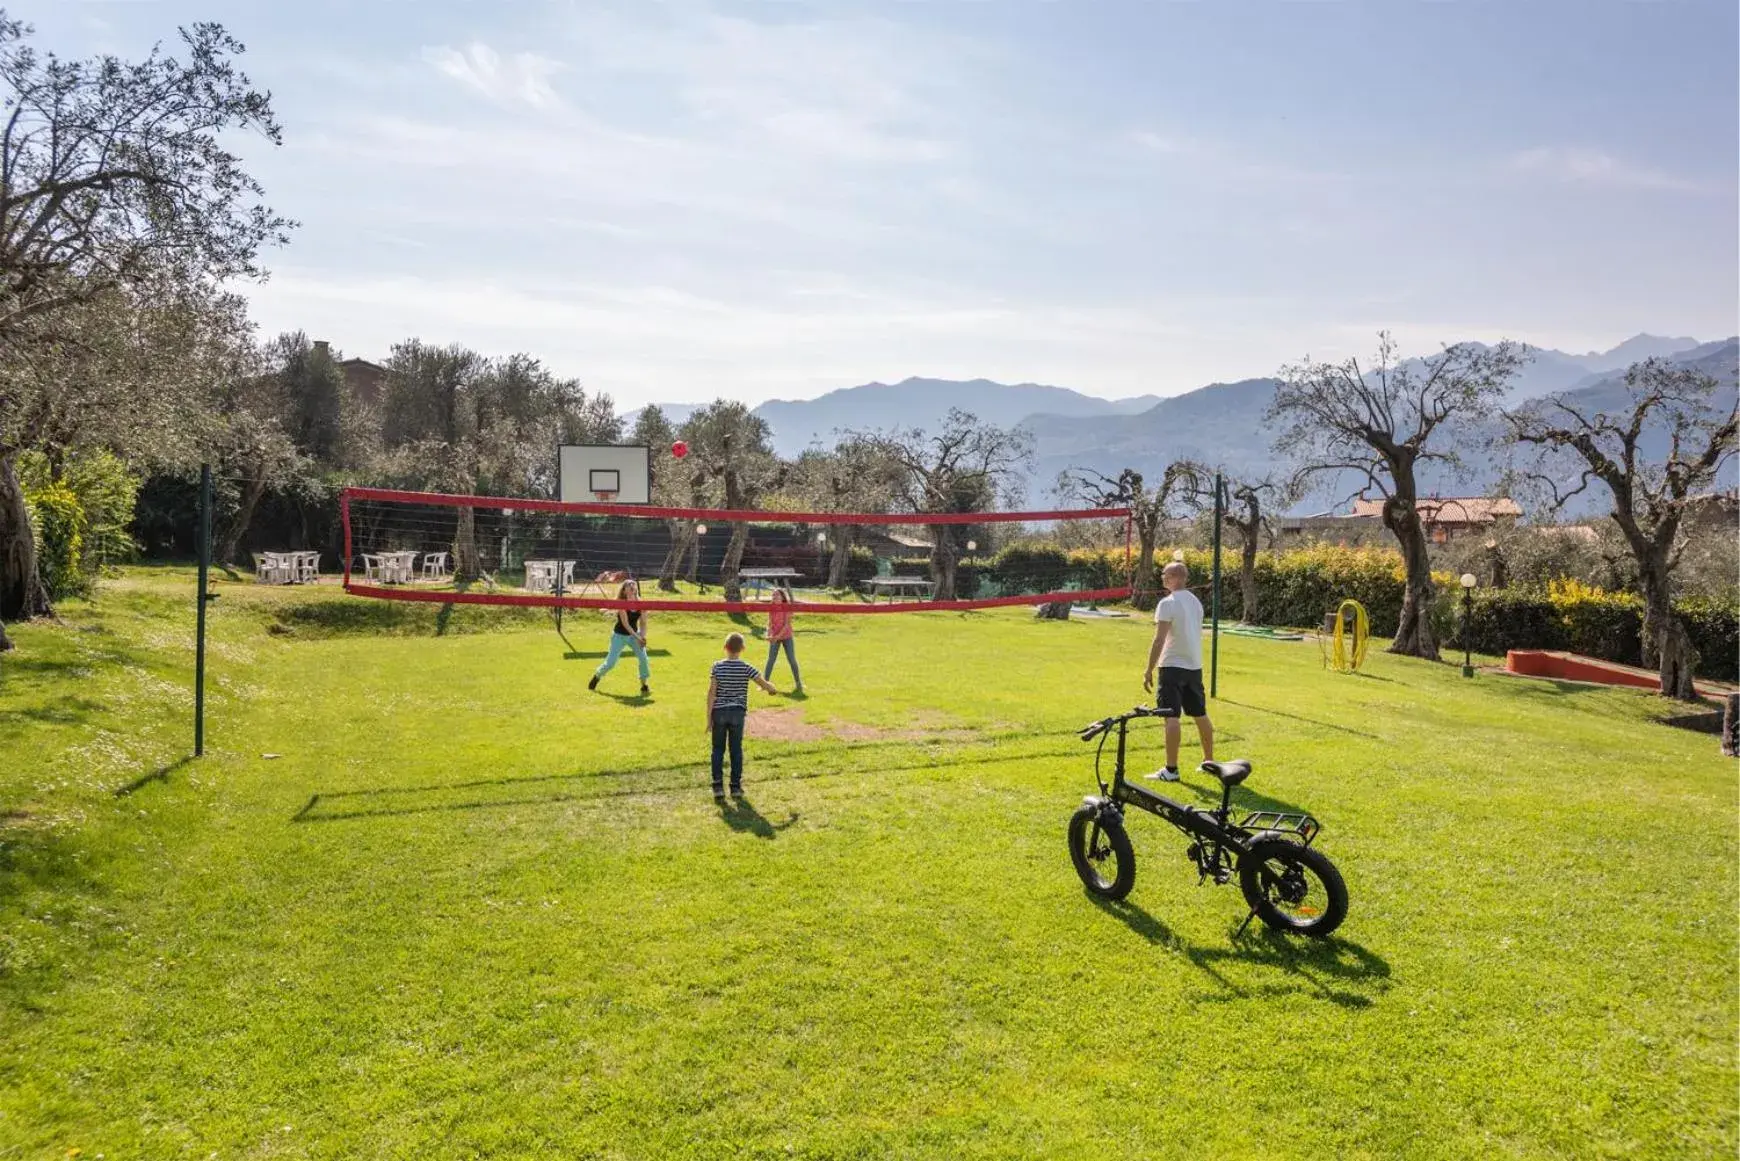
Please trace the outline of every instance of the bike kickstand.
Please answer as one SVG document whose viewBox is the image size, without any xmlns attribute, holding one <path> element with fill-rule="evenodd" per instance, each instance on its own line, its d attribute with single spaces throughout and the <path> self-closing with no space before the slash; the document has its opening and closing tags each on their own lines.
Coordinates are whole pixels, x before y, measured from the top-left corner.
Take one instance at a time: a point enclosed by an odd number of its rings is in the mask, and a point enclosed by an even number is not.
<svg viewBox="0 0 1740 1161">
<path fill-rule="evenodd" d="M 1236 931 L 1234 937 L 1235 939 L 1242 938 L 1251 921 L 1255 918 L 1257 913 L 1253 907 L 1247 915 L 1244 921 Z"/>
</svg>

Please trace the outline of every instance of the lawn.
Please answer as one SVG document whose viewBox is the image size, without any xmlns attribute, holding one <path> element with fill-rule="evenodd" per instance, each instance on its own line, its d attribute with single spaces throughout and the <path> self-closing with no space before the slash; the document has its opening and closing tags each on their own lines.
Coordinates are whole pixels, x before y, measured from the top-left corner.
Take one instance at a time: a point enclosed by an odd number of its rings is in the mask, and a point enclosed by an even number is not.
<svg viewBox="0 0 1740 1161">
<path fill-rule="evenodd" d="M 1155 819 L 1136 817 L 1137 887 L 1124 905 L 1095 904 L 1076 881 L 1063 841 L 1067 817 L 1094 784 L 1079 725 L 1136 703 L 1148 628 L 1139 620 L 1053 623 L 1017 611 L 797 620 L 809 699 L 755 697 L 780 715 L 751 725 L 748 805 L 721 811 L 707 795 L 701 702 L 726 619 L 653 615 L 653 698 L 637 698 L 632 664 L 585 691 L 605 639 L 602 616 L 570 616 L 566 644 L 543 612 L 460 609 L 450 615 L 327 594 L 226 584 L 213 616 L 208 754 L 190 762 L 191 584 L 186 570 L 137 570 L 64 609 L 62 622 L 15 627 L 19 650 L 0 662 L 0 1158 L 1734 1157 L 1737 1146 L 1737 770 L 1710 738 L 1657 723 L 1666 706 L 1644 694 L 1479 675 L 1373 652 L 1362 675 L 1324 674 L 1315 644 L 1222 639 L 1220 752 L 1256 763 L 1240 801 L 1310 808 L 1352 891 L 1348 922 L 1323 944 L 1233 932 L 1245 913 L 1235 888 L 1198 887 L 1179 838 Z M 1156 764 L 1156 728 L 1142 735 L 1138 761 Z"/>
</svg>

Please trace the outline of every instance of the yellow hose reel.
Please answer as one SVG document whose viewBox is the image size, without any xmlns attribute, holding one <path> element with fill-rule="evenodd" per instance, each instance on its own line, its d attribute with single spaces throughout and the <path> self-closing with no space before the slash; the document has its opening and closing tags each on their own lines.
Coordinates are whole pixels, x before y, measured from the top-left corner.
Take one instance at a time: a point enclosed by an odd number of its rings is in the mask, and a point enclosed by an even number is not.
<svg viewBox="0 0 1740 1161">
<path fill-rule="evenodd" d="M 1353 672 L 1359 669 L 1366 655 L 1369 637 L 1368 613 L 1360 602 L 1349 598 L 1343 601 L 1333 616 L 1330 640 L 1327 644 L 1319 637 L 1326 666 L 1338 672 Z"/>
</svg>

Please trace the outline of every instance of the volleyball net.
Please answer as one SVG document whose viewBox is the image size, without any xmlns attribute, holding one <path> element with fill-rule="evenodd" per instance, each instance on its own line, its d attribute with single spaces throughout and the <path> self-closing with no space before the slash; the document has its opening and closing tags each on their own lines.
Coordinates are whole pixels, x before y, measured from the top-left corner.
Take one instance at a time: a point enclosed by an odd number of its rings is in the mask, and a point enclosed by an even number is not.
<svg viewBox="0 0 1740 1161">
<path fill-rule="evenodd" d="M 541 607 L 726 612 L 764 611 L 778 591 L 794 611 L 845 614 L 892 613 L 1127 599 L 1131 591 L 1132 539 L 1128 508 L 952 513 L 832 513 L 676 508 L 348 488 L 341 494 L 345 591 L 374 599 Z M 1070 554 L 1047 544 L 1062 524 L 1105 548 Z M 624 594 L 631 580 L 639 593 Z"/>
</svg>

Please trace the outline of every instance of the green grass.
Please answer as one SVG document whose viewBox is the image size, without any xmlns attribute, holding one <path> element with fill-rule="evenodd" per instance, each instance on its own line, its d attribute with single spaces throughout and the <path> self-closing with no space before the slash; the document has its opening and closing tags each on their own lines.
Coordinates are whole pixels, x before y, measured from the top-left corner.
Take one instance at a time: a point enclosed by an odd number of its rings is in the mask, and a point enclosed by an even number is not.
<svg viewBox="0 0 1740 1161">
<path fill-rule="evenodd" d="M 750 743 L 750 808 L 721 814 L 706 794 L 701 699 L 725 619 L 653 616 L 654 699 L 635 699 L 632 664 L 587 694 L 592 657 L 571 657 L 544 615 L 456 610 L 436 634 L 438 610 L 228 584 L 214 610 L 208 755 L 184 762 L 190 740 L 191 578 L 182 570 L 136 570 L 50 624 L 20 626 L 0 679 L 0 1157 L 280 1158 L 1732 1157 L 1736 1149 L 1736 768 L 1709 738 L 1656 723 L 1668 707 L 1640 693 L 1479 676 L 1372 652 L 1364 675 L 1325 675 L 1313 643 L 1222 640 L 1220 752 L 1256 762 L 1240 800 L 1310 808 L 1352 890 L 1350 919 L 1326 944 L 1232 934 L 1244 913 L 1235 888 L 1198 887 L 1174 831 L 1137 817 L 1138 885 L 1125 905 L 1097 905 L 1082 892 L 1064 849 L 1064 823 L 1093 781 L 1074 727 L 1136 702 L 1148 628 L 1138 620 L 1047 623 L 1018 612 L 798 620 L 808 701 L 772 700 L 847 738 Z M 575 652 L 598 653 L 604 619 L 568 620 Z M 1154 764 L 1158 730 L 1144 734 L 1137 762 Z"/>
</svg>

